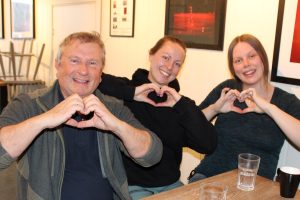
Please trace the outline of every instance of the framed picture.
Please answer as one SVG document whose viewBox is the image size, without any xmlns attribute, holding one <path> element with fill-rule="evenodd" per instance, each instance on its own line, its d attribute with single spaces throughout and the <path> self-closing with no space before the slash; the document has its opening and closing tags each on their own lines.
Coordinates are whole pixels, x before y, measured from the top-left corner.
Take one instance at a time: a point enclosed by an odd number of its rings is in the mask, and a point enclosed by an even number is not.
<svg viewBox="0 0 300 200">
<path fill-rule="evenodd" d="M 135 4 L 135 0 L 110 0 L 110 36 L 125 37 L 134 37 L 134 22 Z"/>
<path fill-rule="evenodd" d="M 219 50 L 223 50 L 224 34 L 225 21 L 226 13 L 226 0 L 211 0 L 207 1 L 191 0 L 167 0 L 166 3 L 165 30 L 165 35 L 171 35 L 176 37 L 182 40 L 186 43 L 187 47 L 194 48 L 204 49 Z"/>
<path fill-rule="evenodd" d="M 273 56 L 272 70 L 271 73 L 271 81 L 296 85 L 300 85 L 300 0 L 289 0 L 287 1 L 283 0 L 279 0 L 279 3 L 276 32 Z"/>
<path fill-rule="evenodd" d="M 4 37 L 4 13 L 3 4 L 3 0 L 0 0 L 0 39 L 3 39 Z"/>
<path fill-rule="evenodd" d="M 11 35 L 13 39 L 35 38 L 35 4 L 34 0 L 11 0 Z"/>
</svg>

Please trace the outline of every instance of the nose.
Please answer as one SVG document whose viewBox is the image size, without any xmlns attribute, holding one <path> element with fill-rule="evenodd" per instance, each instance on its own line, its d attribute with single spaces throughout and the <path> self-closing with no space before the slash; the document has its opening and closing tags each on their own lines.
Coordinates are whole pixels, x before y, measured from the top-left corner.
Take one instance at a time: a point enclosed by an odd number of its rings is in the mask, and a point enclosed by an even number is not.
<svg viewBox="0 0 300 200">
<path fill-rule="evenodd" d="M 166 68 L 171 71 L 173 67 L 174 63 L 172 60 L 168 60 L 165 64 Z"/>
<path fill-rule="evenodd" d="M 84 75 L 88 73 L 88 68 L 86 64 L 84 63 L 80 63 L 78 70 L 79 73 Z"/>
<path fill-rule="evenodd" d="M 170 70 L 172 70 L 173 64 L 174 63 L 168 63 L 167 65 L 167 69 Z"/>
<path fill-rule="evenodd" d="M 249 66 L 250 64 L 249 60 L 248 60 L 246 57 L 243 61 L 244 66 Z"/>
</svg>

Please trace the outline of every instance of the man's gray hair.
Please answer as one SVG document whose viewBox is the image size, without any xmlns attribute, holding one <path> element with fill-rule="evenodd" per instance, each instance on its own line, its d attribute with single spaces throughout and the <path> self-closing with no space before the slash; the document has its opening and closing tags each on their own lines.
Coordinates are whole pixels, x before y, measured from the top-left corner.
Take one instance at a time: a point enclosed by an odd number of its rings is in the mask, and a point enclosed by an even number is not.
<svg viewBox="0 0 300 200">
<path fill-rule="evenodd" d="M 90 32 L 92 33 L 86 32 L 77 32 L 71 34 L 64 39 L 59 46 L 59 48 L 56 56 L 56 60 L 60 65 L 62 55 L 65 47 L 71 44 L 73 41 L 78 40 L 82 43 L 94 43 L 98 44 L 100 48 L 101 48 L 103 53 L 102 58 L 102 64 L 104 67 L 105 63 L 105 47 L 104 43 L 101 39 L 101 37 L 99 33 L 95 32 Z"/>
</svg>

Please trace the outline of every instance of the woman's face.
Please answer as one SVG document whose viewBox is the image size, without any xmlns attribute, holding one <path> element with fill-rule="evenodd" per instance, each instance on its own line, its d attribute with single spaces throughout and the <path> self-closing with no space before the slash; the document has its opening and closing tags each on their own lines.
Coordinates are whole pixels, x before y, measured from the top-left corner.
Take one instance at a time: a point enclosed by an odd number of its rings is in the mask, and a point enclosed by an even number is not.
<svg viewBox="0 0 300 200">
<path fill-rule="evenodd" d="M 154 54 L 149 56 L 150 64 L 150 69 L 148 79 L 152 82 L 157 84 L 161 86 L 166 85 L 167 85 L 176 78 L 183 63 L 185 58 L 185 52 L 183 48 L 179 45 L 177 43 L 173 43 L 173 42 L 168 41 L 163 44 L 163 46 Z"/>
<path fill-rule="evenodd" d="M 244 83 L 242 84 L 252 86 L 255 84 L 260 83 L 264 81 L 263 75 L 264 71 L 264 66 L 262 61 L 260 57 L 256 51 L 252 46 L 245 42 L 240 42 L 234 47 L 233 52 L 233 64 L 235 75 Z"/>
</svg>

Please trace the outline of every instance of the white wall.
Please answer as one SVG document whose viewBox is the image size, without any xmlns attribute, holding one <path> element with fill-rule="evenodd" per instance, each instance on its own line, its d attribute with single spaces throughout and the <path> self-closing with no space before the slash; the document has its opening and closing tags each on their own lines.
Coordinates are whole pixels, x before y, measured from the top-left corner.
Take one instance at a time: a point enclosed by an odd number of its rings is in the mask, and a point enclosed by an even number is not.
<svg viewBox="0 0 300 200">
<path fill-rule="evenodd" d="M 107 61 L 105 72 L 111 73 L 117 75 L 130 77 L 137 67 L 148 68 L 148 51 L 156 41 L 164 35 L 165 9 L 165 0 L 136 0 L 135 19 L 135 31 L 133 38 L 123 37 L 109 37 L 110 0 L 103 0 L 101 5 L 101 0 L 36 0 L 36 38 L 38 45 L 45 41 L 46 47 L 42 63 L 41 77 L 45 79 L 49 85 L 53 81 L 50 77 L 49 74 L 52 69 L 53 54 L 52 49 L 52 23 L 51 19 L 52 5 L 57 3 L 68 2 L 96 1 L 98 5 L 102 6 L 101 13 L 101 33 L 106 45 L 107 53 Z M 196 49 L 188 49 L 186 62 L 180 74 L 179 79 L 181 86 L 181 93 L 192 98 L 199 104 L 212 88 L 225 79 L 230 77 L 229 73 L 227 69 L 226 53 L 228 45 L 235 36 L 246 32 L 256 35 L 261 41 L 265 47 L 271 63 L 273 51 L 278 7 L 279 0 L 227 0 L 227 6 L 224 45 L 224 51 L 219 51 Z M 299 152 L 295 150 L 286 144 L 283 149 L 279 165 L 289 164 L 300 168 L 300 159 Z M 185 150 L 183 161 L 182 170 L 184 180 L 187 175 L 199 162 L 199 155 L 190 150 Z M 9 0 L 4 0 L 5 16 L 5 35 L 6 39 L 0 41 L 1 49 L 6 48 L 7 43 L 10 39 L 10 11 Z M 298 86 L 275 83 L 273 84 L 289 92 L 294 93 L 300 98 L 300 87 Z M 292 20 L 288 23 L 294 23 Z"/>
</svg>

